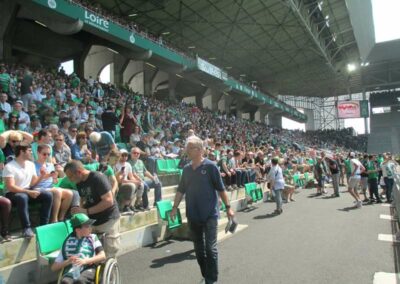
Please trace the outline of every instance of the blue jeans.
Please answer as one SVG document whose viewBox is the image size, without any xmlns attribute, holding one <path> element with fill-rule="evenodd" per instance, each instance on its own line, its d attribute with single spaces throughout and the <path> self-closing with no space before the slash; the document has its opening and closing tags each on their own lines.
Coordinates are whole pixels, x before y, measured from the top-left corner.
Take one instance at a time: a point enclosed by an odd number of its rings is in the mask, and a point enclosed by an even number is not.
<svg viewBox="0 0 400 284">
<path fill-rule="evenodd" d="M 282 209 L 282 189 L 274 189 L 275 200 L 277 209 L 278 210 Z"/>
<path fill-rule="evenodd" d="M 202 276 L 204 277 L 207 284 L 210 284 L 216 282 L 218 277 L 218 261 L 217 240 L 217 236 L 218 218 L 210 218 L 204 223 L 189 222 L 190 229 L 196 255 L 197 261 L 200 267 Z"/>
<path fill-rule="evenodd" d="M 22 225 L 24 229 L 31 227 L 29 216 L 29 202 L 37 202 L 41 203 L 40 214 L 40 225 L 44 225 L 49 223 L 50 214 L 51 212 L 53 199 L 53 195 L 51 192 L 44 190 L 38 190 L 42 193 L 35 199 L 31 198 L 27 193 L 16 193 L 10 192 L 6 193 L 6 197 L 10 199 L 12 203 L 16 205 L 19 217 Z"/>
<path fill-rule="evenodd" d="M 386 188 L 386 196 L 387 202 L 391 202 L 392 200 L 392 191 L 394 179 L 392 178 L 384 177 L 384 180 Z"/>
<path fill-rule="evenodd" d="M 162 187 L 161 183 L 156 184 L 154 181 L 150 180 L 145 180 L 144 184 L 144 188 L 142 197 L 143 207 L 146 208 L 149 206 L 148 195 L 147 191 L 148 192 L 151 188 L 154 188 L 155 192 L 154 194 L 155 196 L 154 204 L 162 199 L 161 189 Z"/>
<path fill-rule="evenodd" d="M 242 170 L 235 170 L 236 172 L 236 182 L 238 187 L 243 187 L 246 182 L 246 172 Z"/>
<path fill-rule="evenodd" d="M 156 168 L 157 158 L 152 157 L 148 157 L 146 161 L 147 165 L 147 168 L 149 172 L 153 175 L 156 174 Z"/>
</svg>

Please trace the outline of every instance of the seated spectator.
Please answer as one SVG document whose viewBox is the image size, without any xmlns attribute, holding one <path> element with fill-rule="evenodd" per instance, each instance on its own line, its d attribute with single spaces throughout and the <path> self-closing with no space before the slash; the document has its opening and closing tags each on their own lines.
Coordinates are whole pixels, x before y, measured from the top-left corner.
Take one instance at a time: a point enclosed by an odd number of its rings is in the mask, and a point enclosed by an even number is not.
<svg viewBox="0 0 400 284">
<path fill-rule="evenodd" d="M 139 177 L 144 184 L 144 189 L 142 198 L 143 200 L 143 208 L 146 210 L 150 209 L 149 206 L 148 195 L 147 193 L 150 188 L 154 188 L 155 192 L 155 196 L 154 205 L 155 207 L 156 202 L 162 200 L 161 191 L 162 186 L 157 177 L 152 175 L 146 168 L 142 160 L 140 160 L 141 150 L 137 147 L 131 148 L 131 159 L 130 163 L 132 167 L 133 172 Z"/>
<path fill-rule="evenodd" d="M 5 117 L 8 118 L 8 116 L 11 112 L 12 110 L 11 106 L 8 102 L 8 97 L 7 93 L 3 92 L 2 91 L 0 98 L 0 107 L 5 111 L 6 115 Z"/>
<path fill-rule="evenodd" d="M 37 142 L 33 142 L 31 145 L 32 151 L 32 155 L 35 162 L 38 158 L 38 152 L 37 150 L 39 145 L 45 144 L 50 146 L 50 145 L 52 138 L 51 134 L 48 130 L 44 129 L 40 130 L 37 136 L 38 138 Z M 52 153 L 52 147 L 51 150 L 51 154 L 48 158 L 49 163 L 51 161 L 52 161 L 53 154 Z"/>
<path fill-rule="evenodd" d="M 10 113 L 8 120 L 6 129 L 9 130 L 20 130 L 19 123 L 19 117 L 18 113 L 13 111 L 13 112 Z"/>
<path fill-rule="evenodd" d="M 7 163 L 15 158 L 14 152 L 17 145 L 18 145 L 22 142 L 24 142 L 30 145 L 31 144 L 33 140 L 33 136 L 27 132 L 21 131 L 10 130 L 5 132 L 0 135 L 0 147 L 5 157 L 5 163 Z"/>
<path fill-rule="evenodd" d="M 57 183 L 57 177 L 58 175 L 54 166 L 52 162 L 47 162 L 50 155 L 50 151 L 51 147 L 46 144 L 40 144 L 37 149 L 38 153 L 38 158 L 35 163 L 36 171 L 37 176 L 42 172 L 47 174 L 51 173 L 51 177 L 41 180 L 35 187 L 36 190 L 46 190 L 50 191 L 53 195 L 53 205 L 51 217 L 51 221 L 52 223 L 64 220 L 67 212 L 71 205 L 73 194 L 72 190 L 52 186 Z M 62 168 L 57 170 L 62 172 Z"/>
<path fill-rule="evenodd" d="M 123 148 L 120 152 L 120 157 L 118 161 L 113 165 L 110 160 L 110 165 L 112 165 L 119 185 L 119 191 L 122 197 L 121 206 L 122 204 L 122 213 L 132 214 L 135 210 L 134 206 L 137 206 L 142 203 L 142 197 L 144 188 L 144 184 L 138 176 L 134 173 L 133 173 L 131 165 L 127 161 L 129 157 L 128 151 Z"/>
<path fill-rule="evenodd" d="M 18 128 L 20 130 L 26 131 L 25 130 L 28 126 L 30 123 L 30 118 L 28 114 L 22 110 L 23 106 L 23 102 L 19 100 L 14 103 L 13 111 L 17 113 L 19 117 L 18 122 L 19 125 Z"/>
<path fill-rule="evenodd" d="M 52 207 L 53 197 L 52 193 L 46 190 L 39 190 L 33 189 L 41 180 L 50 178 L 52 173 L 47 173 L 43 170 L 40 171 L 40 175 L 37 177 L 35 165 L 31 162 L 32 156 L 32 151 L 30 145 L 25 143 L 21 143 L 15 147 L 15 154 L 16 158 L 5 166 L 3 173 L 3 177 L 5 181 L 6 197 L 10 199 L 17 208 L 23 230 L 23 236 L 27 238 L 32 238 L 34 234 L 31 228 L 30 218 L 29 220 L 28 202 L 37 202 L 41 203 L 40 218 L 40 225 L 44 225 L 49 223 L 51 209 Z"/>
<path fill-rule="evenodd" d="M 62 133 L 55 135 L 55 143 L 53 147 L 53 156 L 55 160 L 55 163 L 59 165 L 63 168 L 71 159 L 71 152 L 69 148 L 65 143 L 64 136 Z"/>
<path fill-rule="evenodd" d="M 12 205 L 10 200 L 4 196 L 0 196 L 0 211 L 1 217 L 0 219 L 1 223 L 1 227 L 0 234 L 3 239 L 3 242 L 7 242 L 11 241 L 11 236 L 9 232 L 9 226 L 11 209 Z"/>
<path fill-rule="evenodd" d="M 71 153 L 72 159 L 78 160 L 85 164 L 92 162 L 92 153 L 88 144 L 88 138 L 85 132 L 79 132 L 76 139 L 77 142 L 73 145 L 71 149 Z"/>
<path fill-rule="evenodd" d="M 39 116 L 35 114 L 35 115 L 30 116 L 31 121 L 29 126 L 27 127 L 25 131 L 32 134 L 35 133 L 36 133 L 43 129 L 42 128 L 40 121 L 40 117 Z"/>
<path fill-rule="evenodd" d="M 94 264 L 100 263 L 106 259 L 106 255 L 101 243 L 96 234 L 92 234 L 92 230 L 91 225 L 96 221 L 91 219 L 84 213 L 77 213 L 71 219 L 71 223 L 73 231 L 66 239 L 63 244 L 62 248 L 51 268 L 54 271 L 64 269 L 60 284 L 85 283 L 94 283 L 96 270 Z M 80 275 L 77 280 L 73 280 L 73 265 L 79 266 Z"/>
<path fill-rule="evenodd" d="M 228 191 L 232 190 L 237 188 L 236 181 L 236 174 L 234 170 L 229 167 L 228 159 L 232 157 L 231 155 L 231 151 L 229 151 L 230 155 L 226 154 L 225 150 L 223 150 L 219 153 L 221 158 L 217 164 L 219 168 L 224 181 L 225 185 L 226 186 Z"/>
</svg>

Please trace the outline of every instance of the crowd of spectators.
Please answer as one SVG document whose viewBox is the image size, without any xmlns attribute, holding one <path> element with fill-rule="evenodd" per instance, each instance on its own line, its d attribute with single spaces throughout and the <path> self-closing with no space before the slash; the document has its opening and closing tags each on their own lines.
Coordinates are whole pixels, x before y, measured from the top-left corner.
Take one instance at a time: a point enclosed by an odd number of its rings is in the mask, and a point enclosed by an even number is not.
<svg viewBox="0 0 400 284">
<path fill-rule="evenodd" d="M 347 145 L 357 147 L 361 144 L 345 144 L 355 139 L 348 130 L 306 133 L 270 127 L 263 123 L 239 119 L 233 115 L 201 108 L 181 102 L 174 102 L 158 100 L 151 96 L 144 96 L 123 87 L 118 88 L 111 84 L 103 84 L 91 78 L 82 81 L 76 74 L 67 75 L 63 70 L 52 70 L 41 67 L 31 68 L 25 66 L 1 64 L 0 69 L 0 146 L 2 150 L 0 157 L 1 168 L 22 156 L 28 161 L 32 155 L 35 170 L 22 184 L 19 178 L 14 178 L 15 188 L 6 181 L 16 172 L 4 174 L 5 194 L 18 209 L 25 236 L 32 237 L 27 207 L 23 205 L 31 199 L 37 199 L 24 191 L 20 192 L 18 187 L 39 188 L 46 193 L 50 192 L 52 211 L 42 214 L 41 223 L 62 220 L 70 206 L 79 203 L 79 197 L 61 189 L 77 188 L 65 176 L 63 168 L 71 159 L 80 161 L 88 169 L 102 172 L 108 177 L 114 196 L 118 198 L 122 213 L 133 214 L 138 210 L 148 210 L 153 204 L 149 204 L 148 191 L 154 187 L 155 197 L 154 202 L 161 200 L 161 184 L 157 174 L 157 160 L 180 158 L 182 166 L 187 160 L 184 152 L 185 140 L 194 134 L 204 140 L 207 156 L 219 165 L 226 187 L 230 190 L 264 178 L 273 157 L 280 156 L 286 169 L 291 172 L 286 178 L 291 180 L 291 173 L 307 167 L 316 157 L 316 149 L 324 148 L 334 153 L 348 153 Z M 8 227 L 3 220 L 3 237 L 7 238 Z M 16 193 L 24 193 L 23 202 L 15 198 Z M 287 200 L 291 200 L 293 191 L 289 188 Z M 120 142 L 124 145 L 123 149 L 118 146 Z"/>
</svg>

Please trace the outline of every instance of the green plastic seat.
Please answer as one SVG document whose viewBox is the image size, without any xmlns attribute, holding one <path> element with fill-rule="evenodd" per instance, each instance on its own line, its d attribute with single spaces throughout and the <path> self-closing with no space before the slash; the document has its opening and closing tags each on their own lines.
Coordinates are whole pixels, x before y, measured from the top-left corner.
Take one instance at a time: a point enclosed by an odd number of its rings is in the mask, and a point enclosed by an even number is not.
<svg viewBox="0 0 400 284">
<path fill-rule="evenodd" d="M 176 159 L 174 160 L 175 162 L 175 168 L 178 169 L 179 169 L 179 166 L 181 159 Z"/>
<path fill-rule="evenodd" d="M 157 161 L 156 159 L 157 173 L 159 174 L 163 174 L 167 173 L 167 160 L 162 159 L 158 159 Z"/>
<path fill-rule="evenodd" d="M 172 201 L 170 200 L 161 200 L 156 203 L 156 206 L 158 210 L 160 218 L 168 223 L 167 227 L 169 228 L 167 229 L 174 229 L 180 227 L 182 224 L 182 220 L 179 208 L 178 207 L 176 217 L 173 222 L 170 217 L 170 213 L 172 210 Z"/>
<path fill-rule="evenodd" d="M 255 202 L 257 201 L 257 195 L 256 190 L 257 186 L 256 183 L 252 182 L 253 183 L 249 183 L 245 184 L 245 190 L 247 195 L 251 197 L 252 201 Z"/>
<path fill-rule="evenodd" d="M 170 173 L 177 173 L 178 171 L 177 166 L 176 168 L 175 160 L 171 159 L 167 159 L 169 160 L 166 160 L 167 164 L 167 172 Z"/>
<path fill-rule="evenodd" d="M 47 264 L 52 264 L 57 256 L 57 255 L 69 233 L 66 223 L 62 222 L 56 222 L 58 223 L 49 224 L 41 226 L 35 228 L 36 234 L 37 253 L 39 258 L 43 260 L 47 260 Z"/>
</svg>

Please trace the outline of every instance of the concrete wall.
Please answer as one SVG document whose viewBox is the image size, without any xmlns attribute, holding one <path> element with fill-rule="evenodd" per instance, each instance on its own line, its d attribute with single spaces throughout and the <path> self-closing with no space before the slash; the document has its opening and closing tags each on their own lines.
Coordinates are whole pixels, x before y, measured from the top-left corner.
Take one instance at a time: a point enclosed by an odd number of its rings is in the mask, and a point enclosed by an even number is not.
<svg viewBox="0 0 400 284">
<path fill-rule="evenodd" d="M 393 111 L 389 113 L 379 114 L 371 114 L 370 124 L 371 130 L 368 140 L 368 152 L 374 153 L 378 153 L 385 152 L 389 151 L 393 153 L 400 153 L 400 113 L 396 111 Z"/>
<path fill-rule="evenodd" d="M 94 45 L 95 46 L 92 46 L 85 60 L 84 65 L 84 75 L 85 79 L 88 79 L 90 75 L 93 78 L 97 78 L 104 67 L 113 62 L 114 58 L 114 53 L 105 48 L 107 47 Z M 113 74 L 113 70 L 111 70 L 111 74 Z"/>
</svg>

